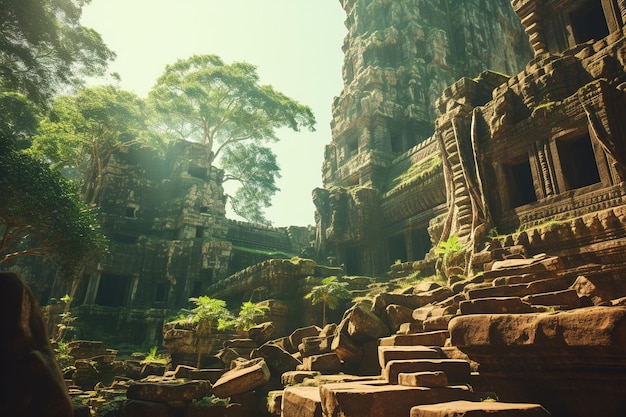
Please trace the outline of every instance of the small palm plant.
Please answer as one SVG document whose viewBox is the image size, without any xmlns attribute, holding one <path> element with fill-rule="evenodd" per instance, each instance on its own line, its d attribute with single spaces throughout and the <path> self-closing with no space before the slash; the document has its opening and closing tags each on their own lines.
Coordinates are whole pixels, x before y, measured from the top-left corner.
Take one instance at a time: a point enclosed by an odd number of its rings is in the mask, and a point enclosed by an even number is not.
<svg viewBox="0 0 626 417">
<path fill-rule="evenodd" d="M 327 325 L 326 312 L 327 307 L 332 310 L 338 308 L 342 300 L 350 299 L 352 297 L 350 292 L 348 291 L 346 282 L 338 282 L 336 276 L 331 276 L 322 280 L 322 284 L 314 287 L 309 293 L 305 295 L 304 299 L 310 299 L 312 304 L 314 305 L 322 303 L 323 307 L 323 326 Z"/>
<path fill-rule="evenodd" d="M 247 331 L 252 327 L 256 325 L 258 320 L 263 317 L 268 310 L 269 310 L 269 306 L 260 306 L 250 301 L 245 301 L 242 305 L 238 315 L 235 320 L 237 329 Z"/>
<path fill-rule="evenodd" d="M 200 363 L 202 351 L 211 350 L 212 346 L 209 342 L 214 328 L 217 328 L 219 320 L 227 320 L 232 317 L 226 307 L 226 302 L 222 300 L 209 297 L 209 296 L 196 297 L 188 299 L 197 306 L 191 310 L 192 315 L 191 322 L 195 324 L 196 336 L 198 340 L 198 346 L 197 367 L 200 368 Z"/>
</svg>

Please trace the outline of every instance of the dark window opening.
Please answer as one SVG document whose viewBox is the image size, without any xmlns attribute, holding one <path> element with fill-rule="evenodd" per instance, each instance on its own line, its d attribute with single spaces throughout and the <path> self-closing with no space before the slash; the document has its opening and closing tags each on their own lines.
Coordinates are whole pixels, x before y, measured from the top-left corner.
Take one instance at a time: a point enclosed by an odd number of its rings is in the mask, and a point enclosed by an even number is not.
<svg viewBox="0 0 626 417">
<path fill-rule="evenodd" d="M 131 276 L 113 275 L 115 274 L 102 273 L 100 279 L 97 293 L 95 301 L 97 305 L 113 307 L 123 306 L 126 304 L 126 300 L 130 286 L 131 280 Z"/>
<path fill-rule="evenodd" d="M 346 248 L 345 267 L 345 271 L 347 275 L 355 275 L 359 274 L 360 269 L 359 260 L 358 247 L 350 247 Z"/>
<path fill-rule="evenodd" d="M 350 157 L 357 154 L 358 152 L 358 138 L 354 137 L 347 140 L 346 141 L 346 157 Z"/>
<path fill-rule="evenodd" d="M 204 232 L 205 228 L 202 226 L 196 226 L 196 230 L 195 237 L 198 238 L 203 238 L 204 236 Z"/>
<path fill-rule="evenodd" d="M 167 297 L 167 285 L 165 284 L 159 284 L 156 286 L 155 295 L 155 302 L 165 302 Z"/>
<path fill-rule="evenodd" d="M 424 259 L 425 255 L 431 250 L 432 246 L 430 236 L 427 229 L 423 227 L 423 229 L 412 230 L 411 235 L 413 251 L 414 258 L 415 260 Z"/>
<path fill-rule="evenodd" d="M 204 206 L 202 207 L 200 207 L 199 211 L 201 214 L 205 214 L 208 213 L 209 209 L 208 207 Z"/>
<path fill-rule="evenodd" d="M 193 177 L 201 179 L 205 179 L 207 175 L 207 169 L 202 167 L 194 166 L 190 166 L 187 173 Z"/>
<path fill-rule="evenodd" d="M 395 132 L 391 132 L 390 134 L 390 138 L 391 150 L 393 153 L 400 153 L 404 151 L 403 141 L 402 139 L 402 135 L 399 134 Z"/>
<path fill-rule="evenodd" d="M 406 243 L 405 239 L 403 235 L 397 235 L 399 236 L 394 236 L 388 239 L 388 247 L 389 255 L 391 262 L 399 261 L 404 262 L 408 260 L 407 256 Z"/>
<path fill-rule="evenodd" d="M 200 280 L 196 280 L 193 282 L 193 286 L 191 290 L 190 297 L 192 297 L 196 298 L 201 296 L 202 294 L 202 281 Z"/>
<path fill-rule="evenodd" d="M 511 208 L 517 207 L 537 201 L 530 164 L 528 159 L 507 166 L 507 178 L 510 203 Z"/>
<path fill-rule="evenodd" d="M 135 216 L 136 208 L 134 207 L 133 207 L 130 206 L 126 207 L 125 217 L 130 218 L 135 218 Z"/>
<path fill-rule="evenodd" d="M 130 244 L 134 244 L 138 242 L 138 236 L 134 235 L 130 235 L 119 233 L 114 233 L 111 235 L 111 239 L 119 243 Z"/>
<path fill-rule="evenodd" d="M 580 188 L 600 182 L 600 177 L 591 141 L 589 135 L 584 136 L 573 140 L 561 140 L 557 142 L 557 147 L 559 154 L 562 172 L 566 183 L 567 189 L 575 189 Z"/>
<path fill-rule="evenodd" d="M 210 268 L 206 268 L 208 269 L 202 269 L 200 272 L 200 277 L 202 281 L 210 283 L 213 281 L 214 273 L 214 269 Z"/>
<path fill-rule="evenodd" d="M 609 33 L 609 31 L 605 15 L 603 10 L 601 1 L 594 0 L 585 2 L 587 3 L 570 14 L 570 19 L 573 33 L 576 43 L 583 43 L 592 40 L 598 41 L 606 37 Z"/>
</svg>

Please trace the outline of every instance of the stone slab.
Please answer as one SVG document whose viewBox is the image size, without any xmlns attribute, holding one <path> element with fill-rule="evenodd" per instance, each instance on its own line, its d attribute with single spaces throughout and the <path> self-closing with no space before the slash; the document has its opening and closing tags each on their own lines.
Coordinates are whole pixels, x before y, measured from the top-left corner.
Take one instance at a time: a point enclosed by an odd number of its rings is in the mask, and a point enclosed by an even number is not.
<svg viewBox="0 0 626 417">
<path fill-rule="evenodd" d="M 352 417 L 407 417 L 412 407 L 423 404 L 428 404 L 458 400 L 473 400 L 473 393 L 466 387 L 425 388 L 421 387 L 409 387 L 398 385 L 390 385 L 378 382 L 365 383 L 360 381 L 351 383 L 343 383 L 322 385 L 319 389 L 322 406 L 323 416 Z"/>
<path fill-rule="evenodd" d="M 448 385 L 448 380 L 446 375 L 443 371 L 426 372 L 420 372 L 402 373 L 398 374 L 398 385 L 417 387 L 444 387 Z"/>
<path fill-rule="evenodd" d="M 441 331 L 424 332 L 413 334 L 398 334 L 382 338 L 379 339 L 379 346 L 409 346 L 413 345 L 436 346 L 444 346 L 447 338 L 449 337 L 449 333 L 446 329 Z"/>
<path fill-rule="evenodd" d="M 492 297 L 490 298 L 486 298 L 462 301 L 459 305 L 460 312 L 464 315 L 475 314 L 507 314 L 530 313 L 534 310 L 530 304 L 523 301 L 518 297 Z"/>
<path fill-rule="evenodd" d="M 394 360 L 417 359 L 441 359 L 441 355 L 438 350 L 425 346 L 378 346 L 378 354 L 380 367 L 384 368 L 389 361 Z"/>
<path fill-rule="evenodd" d="M 455 401 L 451 402 L 418 406 L 411 408 L 410 417 L 547 417 L 552 416 L 541 405 L 524 403 L 505 403 L 489 401 L 478 402 L 462 401 Z"/>
<path fill-rule="evenodd" d="M 470 383 L 470 365 L 468 361 L 453 359 L 415 359 L 413 360 L 393 360 L 387 363 L 383 371 L 383 378 L 391 384 L 398 384 L 398 376 L 400 373 L 421 372 L 429 372 L 440 371 L 444 372 L 451 383 L 458 384 Z"/>
<path fill-rule="evenodd" d="M 281 408 L 282 412 L 281 417 L 322 417 L 322 408 L 321 404 L 320 391 L 318 387 L 312 387 L 301 386 L 297 387 L 287 387 L 283 392 Z"/>
<path fill-rule="evenodd" d="M 237 370 L 232 370 L 225 373 L 213 386 L 213 394 L 219 397 L 224 398 L 251 391 L 265 384 L 270 378 L 270 372 L 265 361 L 261 362 L 249 367 Z"/>
</svg>

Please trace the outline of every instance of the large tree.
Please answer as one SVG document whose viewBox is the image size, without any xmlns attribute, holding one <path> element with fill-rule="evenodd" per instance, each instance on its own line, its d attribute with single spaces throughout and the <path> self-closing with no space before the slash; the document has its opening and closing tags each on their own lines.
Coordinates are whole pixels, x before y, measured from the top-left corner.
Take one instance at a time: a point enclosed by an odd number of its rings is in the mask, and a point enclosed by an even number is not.
<svg viewBox="0 0 626 417">
<path fill-rule="evenodd" d="M 150 101 L 160 116 L 160 127 L 182 139 L 196 141 L 206 145 L 211 152 L 211 165 L 221 160 L 226 173 L 225 180 L 237 180 L 241 187 L 235 196 L 231 198 L 231 205 L 236 213 L 251 221 L 266 223 L 262 209 L 270 205 L 270 200 L 277 190 L 275 179 L 279 171 L 275 156 L 266 144 L 278 141 L 277 129 L 285 127 L 297 131 L 304 127 L 314 131 L 315 119 L 311 109 L 277 91 L 273 87 L 260 84 L 255 66 L 244 62 L 226 64 L 216 55 L 194 55 L 188 59 L 169 64 L 149 95 Z M 254 167 L 257 162 L 263 164 L 264 174 Z"/>
<path fill-rule="evenodd" d="M 96 217 L 80 199 L 75 184 L 61 175 L 59 171 L 51 170 L 48 165 L 15 148 L 15 142 L 4 135 L 0 141 L 0 221 L 0 265 L 21 256 L 28 255 L 39 256 L 52 260 L 67 273 L 74 277 L 82 267 L 105 249 L 105 240 L 99 229 Z"/>
<path fill-rule="evenodd" d="M 34 139 L 31 151 L 37 155 L 44 156 L 52 161 L 54 168 L 75 169 L 80 173 L 83 181 L 82 194 L 83 201 L 91 205 L 97 205 L 100 200 L 104 169 L 113 153 L 124 147 L 137 146 L 160 146 L 159 136 L 151 133 L 147 121 L 144 102 L 133 93 L 109 86 L 84 89 L 74 96 L 60 96 L 54 102 L 50 114 L 41 124 L 39 134 Z"/>
<path fill-rule="evenodd" d="M 36 104 L 44 104 L 56 93 L 68 86 L 81 84 L 85 76 L 101 75 L 105 71 L 108 64 L 115 56 L 106 46 L 97 32 L 80 24 L 82 7 L 91 0 L 0 0 L 0 88 L 5 91 L 11 91 L 23 93 Z"/>
</svg>

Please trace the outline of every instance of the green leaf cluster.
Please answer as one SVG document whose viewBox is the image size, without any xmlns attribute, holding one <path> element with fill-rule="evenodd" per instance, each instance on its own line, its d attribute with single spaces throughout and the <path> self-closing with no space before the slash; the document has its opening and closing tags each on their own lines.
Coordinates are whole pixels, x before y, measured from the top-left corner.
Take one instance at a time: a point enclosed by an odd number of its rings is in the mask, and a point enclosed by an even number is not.
<svg viewBox="0 0 626 417">
<path fill-rule="evenodd" d="M 64 87 L 82 85 L 85 76 L 103 75 L 109 62 L 115 58 L 115 54 L 107 47 L 97 32 L 80 24 L 82 9 L 90 0 L 0 0 L 0 80 L 0 90 L 17 92 L 23 94 L 38 105 L 45 105 L 49 99 Z"/>
<path fill-rule="evenodd" d="M 348 283 L 337 281 L 337 276 L 330 276 L 323 279 L 321 285 L 313 287 L 311 291 L 305 295 L 304 299 L 309 299 L 313 305 L 321 303 L 323 304 L 323 325 L 326 325 L 326 309 L 328 308 L 332 310 L 338 308 L 343 300 L 351 299 L 353 297 L 348 289 L 347 290 Z"/>
<path fill-rule="evenodd" d="M 274 179 L 279 176 L 279 169 L 274 153 L 263 144 L 279 140 L 275 130 L 283 127 L 298 131 L 303 127 L 314 131 L 315 118 L 310 108 L 299 103 L 267 85 L 261 85 L 255 66 L 244 62 L 225 64 L 217 55 L 195 55 L 168 65 L 149 95 L 149 102 L 157 114 L 156 125 L 165 132 L 178 138 L 200 142 L 208 147 L 211 153 L 211 164 L 217 161 L 226 172 L 225 181 L 232 180 L 238 181 L 241 187 L 230 200 L 232 208 L 237 214 L 250 221 L 267 224 L 262 210 L 270 206 L 270 199 L 278 190 Z"/>
<path fill-rule="evenodd" d="M 0 201 L 0 264 L 21 255 L 34 255 L 51 259 L 67 272 L 74 272 L 104 251 L 106 247 L 106 240 L 99 230 L 99 225 L 94 211 L 81 201 L 75 183 L 63 177 L 59 171 L 50 169 L 47 164 L 12 148 L 5 141 L 0 150 L 0 193 L 3 197 Z"/>
</svg>

